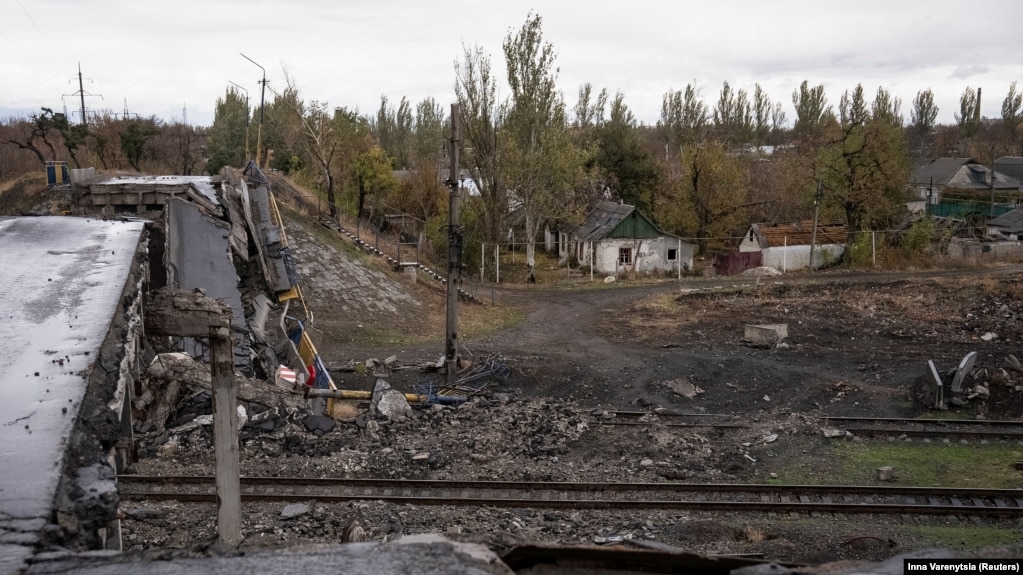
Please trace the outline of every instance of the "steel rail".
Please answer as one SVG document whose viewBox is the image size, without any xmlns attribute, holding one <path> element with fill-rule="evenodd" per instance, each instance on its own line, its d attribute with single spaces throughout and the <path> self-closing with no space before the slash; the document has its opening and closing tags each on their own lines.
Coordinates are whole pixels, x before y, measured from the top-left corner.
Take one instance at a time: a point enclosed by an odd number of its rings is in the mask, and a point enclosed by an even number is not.
<svg viewBox="0 0 1023 575">
<path fill-rule="evenodd" d="M 680 509 L 718 511 L 946 515 L 1020 517 L 1023 513 L 1023 489 L 880 486 L 644 483 L 576 482 L 529 482 L 458 480 L 454 481 L 426 480 L 242 477 L 243 501 L 317 501 L 329 503 L 353 501 L 384 501 L 397 504 L 592 509 Z M 121 497 L 126 500 L 171 500 L 201 502 L 215 502 L 216 494 L 212 492 L 213 478 L 205 476 L 121 476 L 120 481 L 129 490 L 122 490 Z M 698 499 L 624 499 L 618 494 L 639 493 L 701 494 Z M 722 495 L 735 493 L 759 496 L 760 501 L 710 500 L 706 494 Z M 176 487 L 173 491 L 158 490 L 134 491 L 132 486 L 155 485 Z M 911 496 L 908 502 L 874 502 L 872 497 Z M 849 502 L 849 496 L 864 496 L 865 502 Z M 205 492 L 183 491 L 190 486 L 206 488 Z M 843 503 L 831 502 L 830 496 L 847 498 Z M 822 497 L 822 502 L 809 501 L 809 495 Z M 780 496 L 781 502 L 765 500 L 774 495 Z M 780 494 L 791 494 L 795 500 L 789 501 Z M 949 498 L 948 504 L 938 501 L 939 496 Z M 257 492 L 258 485 L 270 491 Z M 362 488 L 362 493 L 355 493 L 353 488 Z M 916 497 L 929 503 L 918 504 Z"/>
</svg>

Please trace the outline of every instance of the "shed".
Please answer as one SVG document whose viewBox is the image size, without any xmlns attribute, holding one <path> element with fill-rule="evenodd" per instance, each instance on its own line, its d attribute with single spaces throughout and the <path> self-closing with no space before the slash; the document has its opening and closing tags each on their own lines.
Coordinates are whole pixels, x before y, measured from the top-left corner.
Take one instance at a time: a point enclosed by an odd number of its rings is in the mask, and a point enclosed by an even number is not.
<svg viewBox="0 0 1023 575">
<path fill-rule="evenodd" d="M 1016 241 L 1023 240 L 1023 208 L 1017 208 L 986 222 L 986 234 L 987 236 L 1010 241 Z"/>
<path fill-rule="evenodd" d="M 615 274 L 621 271 L 632 271 L 640 273 L 649 273 L 657 271 L 678 271 L 692 269 L 694 245 L 674 235 L 660 230 L 652 221 L 633 206 L 615 202 L 603 201 L 598 203 L 589 212 L 583 222 L 572 231 L 571 236 L 575 255 L 580 263 L 592 263 L 594 271 L 604 274 Z"/>
<path fill-rule="evenodd" d="M 816 238 L 813 259 L 813 268 L 837 261 L 844 252 L 848 234 L 846 226 L 840 223 L 818 223 L 814 237 L 814 220 L 804 220 L 788 224 L 753 223 L 739 244 L 739 252 L 760 252 L 762 256 L 761 265 L 784 271 L 788 271 L 810 267 L 811 245 Z"/>
</svg>

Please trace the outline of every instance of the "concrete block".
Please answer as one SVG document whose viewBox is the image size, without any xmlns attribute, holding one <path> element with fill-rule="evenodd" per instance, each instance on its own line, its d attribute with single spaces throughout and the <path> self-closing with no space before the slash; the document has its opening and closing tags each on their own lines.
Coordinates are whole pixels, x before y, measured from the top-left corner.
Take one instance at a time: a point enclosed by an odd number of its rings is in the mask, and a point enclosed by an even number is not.
<svg viewBox="0 0 1023 575">
<path fill-rule="evenodd" d="M 776 346 L 788 337 L 787 324 L 762 324 L 760 325 L 745 325 L 744 341 L 755 345 L 772 346 Z"/>
<path fill-rule="evenodd" d="M 878 468 L 878 477 L 879 481 L 889 482 L 894 480 L 894 471 L 893 467 L 889 466 L 886 466 Z"/>
</svg>

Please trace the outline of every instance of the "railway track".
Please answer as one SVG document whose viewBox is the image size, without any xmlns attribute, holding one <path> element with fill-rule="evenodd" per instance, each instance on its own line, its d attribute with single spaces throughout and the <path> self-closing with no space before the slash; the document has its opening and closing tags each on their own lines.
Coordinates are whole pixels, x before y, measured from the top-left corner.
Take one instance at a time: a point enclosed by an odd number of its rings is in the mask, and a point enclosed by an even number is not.
<svg viewBox="0 0 1023 575">
<path fill-rule="evenodd" d="M 949 438 L 972 439 L 1010 439 L 1023 440 L 1023 422 L 1008 420 L 983 420 L 884 418 L 829 416 L 821 418 L 824 422 L 859 436 L 912 437 L 943 439 Z M 656 425 L 670 427 L 718 429 L 726 430 L 748 428 L 747 424 L 720 423 L 721 419 L 733 417 L 725 414 L 701 414 L 666 412 L 653 414 L 639 411 L 613 411 L 614 419 L 598 419 L 598 425 L 625 426 L 651 426 Z M 644 417 L 656 416 L 656 421 L 643 421 Z"/>
<path fill-rule="evenodd" d="M 1023 517 L 1023 490 L 960 488 L 729 484 L 465 481 L 242 477 L 242 501 L 318 501 L 326 503 L 357 501 L 384 501 L 396 504 L 584 509 L 727 511 L 735 512 L 934 515 L 954 515 L 970 517 Z M 165 500 L 212 502 L 216 500 L 214 477 L 204 476 L 129 476 L 118 477 L 123 500 Z"/>
</svg>

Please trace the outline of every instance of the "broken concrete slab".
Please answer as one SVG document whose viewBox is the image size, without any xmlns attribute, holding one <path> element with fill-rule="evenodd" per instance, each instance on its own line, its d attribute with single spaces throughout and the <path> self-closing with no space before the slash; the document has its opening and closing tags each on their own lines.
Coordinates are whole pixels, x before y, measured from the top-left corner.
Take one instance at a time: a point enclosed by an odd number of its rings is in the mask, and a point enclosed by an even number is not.
<svg viewBox="0 0 1023 575">
<path fill-rule="evenodd" d="M 951 391 L 954 393 L 959 393 L 962 388 L 962 383 L 967 376 L 972 372 L 977 356 L 977 352 L 974 351 L 967 354 L 961 361 L 954 374 L 951 384 Z"/>
<path fill-rule="evenodd" d="M 229 307 L 230 324 L 235 333 L 234 352 L 234 366 L 244 372 L 251 373 L 251 357 L 249 348 L 248 331 L 238 285 L 238 276 L 232 258 L 229 244 L 230 226 L 203 213 L 197 205 L 177 198 L 169 198 L 167 202 L 166 217 L 168 286 L 187 290 L 202 287 L 211 299 L 226 303 Z M 203 346 L 198 342 L 185 341 L 185 350 L 197 357 L 203 353 Z M 168 334 L 202 338 L 204 335 L 181 334 Z"/>
<path fill-rule="evenodd" d="M 928 366 L 927 375 L 929 379 L 931 391 L 934 396 L 933 406 L 938 409 L 942 408 L 944 404 L 944 387 L 941 377 L 933 360 L 928 360 Z"/>
<path fill-rule="evenodd" d="M 752 345 L 771 347 L 779 345 L 788 335 L 787 324 L 762 324 L 758 325 L 745 325 L 744 341 Z"/>
<path fill-rule="evenodd" d="M 231 308 L 215 299 L 207 296 L 205 290 L 196 288 L 187 290 L 161 289 L 156 291 L 147 307 L 145 319 L 145 327 L 148 334 L 189 337 L 208 337 L 211 329 L 230 326 Z"/>
</svg>

